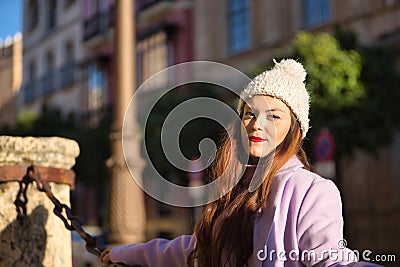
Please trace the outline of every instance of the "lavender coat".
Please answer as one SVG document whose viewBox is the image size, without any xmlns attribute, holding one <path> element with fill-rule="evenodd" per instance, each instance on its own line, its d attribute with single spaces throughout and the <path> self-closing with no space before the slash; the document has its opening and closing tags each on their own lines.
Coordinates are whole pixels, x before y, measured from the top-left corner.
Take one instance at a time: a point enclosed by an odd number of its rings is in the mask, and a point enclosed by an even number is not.
<svg viewBox="0 0 400 267">
<path fill-rule="evenodd" d="M 254 244 L 254 251 L 248 263 L 250 267 L 267 266 L 348 266 L 356 267 L 367 266 L 380 266 L 365 262 L 357 262 L 357 257 L 350 249 L 343 248 L 343 229 L 342 206 L 339 192 L 334 183 L 302 168 L 302 164 L 296 157 L 292 157 L 279 171 L 271 187 L 270 198 L 266 207 L 255 221 L 253 238 Z M 144 266 L 186 266 L 187 257 L 195 246 L 195 238 L 191 235 L 185 235 L 172 240 L 155 239 L 143 244 L 134 244 L 113 248 L 111 252 L 111 261 L 116 262 L 123 262 L 130 265 L 137 264 Z"/>
</svg>

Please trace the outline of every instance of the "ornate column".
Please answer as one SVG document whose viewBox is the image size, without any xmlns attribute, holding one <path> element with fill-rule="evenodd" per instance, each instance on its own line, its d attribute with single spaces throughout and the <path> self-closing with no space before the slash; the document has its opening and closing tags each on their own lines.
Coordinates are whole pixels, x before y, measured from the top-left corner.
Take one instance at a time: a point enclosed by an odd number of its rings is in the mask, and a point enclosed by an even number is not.
<svg viewBox="0 0 400 267">
<path fill-rule="evenodd" d="M 70 207 L 70 190 L 74 183 L 74 173 L 70 169 L 75 163 L 75 159 L 79 154 L 79 147 L 75 141 L 56 137 L 42 138 L 0 136 L 0 266 L 72 266 L 71 233 L 65 227 L 62 221 L 52 213 L 54 206 L 45 193 L 39 191 L 31 184 L 28 189 L 27 194 L 26 216 L 17 219 L 16 207 L 14 203 L 19 189 L 19 181 L 23 178 L 29 165 L 37 166 L 42 179 L 49 182 L 54 196 Z"/>
<path fill-rule="evenodd" d="M 110 168 L 111 177 L 109 215 L 110 241 L 115 244 L 135 243 L 144 241 L 145 215 L 143 191 L 134 181 L 131 176 L 124 159 L 122 144 L 122 126 L 124 122 L 124 115 L 126 116 L 125 123 L 125 127 L 129 127 L 130 136 L 124 136 L 124 145 L 128 150 L 126 156 L 126 160 L 134 163 L 135 168 L 131 170 L 136 179 L 141 179 L 141 176 L 144 164 L 140 156 L 140 135 L 138 134 L 135 114 L 125 114 L 130 100 L 133 95 L 135 83 L 135 52 L 134 1 L 116 0 L 116 14 L 115 45 L 116 87 L 114 107 L 114 118 L 112 132 L 110 136 L 112 151 L 112 155 L 107 163 Z"/>
</svg>

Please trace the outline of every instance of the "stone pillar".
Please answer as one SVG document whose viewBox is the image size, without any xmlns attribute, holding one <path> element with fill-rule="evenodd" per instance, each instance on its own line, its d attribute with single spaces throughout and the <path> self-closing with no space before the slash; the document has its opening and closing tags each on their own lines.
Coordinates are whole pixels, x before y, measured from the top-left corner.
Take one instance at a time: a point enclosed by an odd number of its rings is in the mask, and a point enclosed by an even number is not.
<svg viewBox="0 0 400 267">
<path fill-rule="evenodd" d="M 75 141 L 57 137 L 41 138 L 0 136 L 0 266 L 72 266 L 71 232 L 65 228 L 61 219 L 54 215 L 53 211 L 54 205 L 43 192 L 39 192 L 34 184 L 30 184 L 27 193 L 28 202 L 26 206 L 27 210 L 26 217 L 17 220 L 16 206 L 14 204 L 19 188 L 19 182 L 26 173 L 27 167 L 32 164 L 38 167 L 38 172 L 42 174 L 41 179 L 49 182 L 54 196 L 70 207 L 70 190 L 74 183 L 74 174 L 70 169 L 75 163 L 75 159 L 79 153 L 79 147 Z"/>
<path fill-rule="evenodd" d="M 115 245 L 120 244 L 144 242 L 145 215 L 144 202 L 144 195 L 142 189 L 134 182 L 127 167 L 124 157 L 122 146 L 122 126 L 125 118 L 125 125 L 128 129 L 129 136 L 124 136 L 124 144 L 127 149 L 126 159 L 130 164 L 132 173 L 136 180 L 141 179 L 144 162 L 140 155 L 140 136 L 137 130 L 136 115 L 132 113 L 125 113 L 134 91 L 135 81 L 135 34 L 135 30 L 134 1 L 116 0 L 115 56 L 116 78 L 116 86 L 114 108 L 114 117 L 111 136 L 110 136 L 112 156 L 106 163 L 110 168 L 111 175 L 109 217 L 110 241 Z"/>
</svg>

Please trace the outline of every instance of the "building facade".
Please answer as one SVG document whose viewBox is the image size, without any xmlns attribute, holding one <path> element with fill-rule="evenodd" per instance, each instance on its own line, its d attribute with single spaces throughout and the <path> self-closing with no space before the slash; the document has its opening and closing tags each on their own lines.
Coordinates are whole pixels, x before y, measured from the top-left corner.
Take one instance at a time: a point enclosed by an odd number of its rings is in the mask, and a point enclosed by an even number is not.
<svg viewBox="0 0 400 267">
<path fill-rule="evenodd" d="M 40 112 L 43 106 L 56 107 L 60 109 L 63 116 L 74 116 L 82 112 L 81 81 L 79 68 L 80 64 L 80 60 L 84 54 L 82 43 L 81 7 L 80 1 L 74 0 L 65 0 L 61 1 L 51 0 L 30 0 L 23 2 L 23 34 L 26 38 L 23 45 L 23 77 L 22 88 L 19 101 L 20 109 L 28 109 L 36 112 Z"/>
<path fill-rule="evenodd" d="M 11 127 L 15 125 L 17 118 L 17 97 L 20 89 L 22 78 L 22 35 L 18 33 L 12 37 L 8 37 L 4 42 L 0 39 L 0 127 L 6 126 Z"/>
<path fill-rule="evenodd" d="M 139 0 L 135 2 L 136 15 L 135 19 L 136 29 L 136 89 L 145 81 L 157 72 L 175 64 L 189 61 L 193 59 L 193 52 L 192 1 L 182 0 L 169 1 Z M 115 92 L 115 75 L 114 71 L 115 63 L 114 43 L 115 27 L 115 0 L 84 0 L 83 5 L 83 31 L 82 38 L 86 53 L 82 66 L 83 80 L 84 85 L 83 90 L 87 105 L 87 110 L 91 113 L 96 114 L 96 110 L 103 110 L 113 105 Z M 146 238 L 150 239 L 156 237 L 173 237 L 190 231 L 190 210 L 171 207 L 158 202 L 145 194 L 146 216 Z M 91 116 L 93 122 L 98 119 Z"/>
<path fill-rule="evenodd" d="M 171 65 L 189 61 L 193 59 L 192 1 L 183 0 L 169 1 L 139 0 L 136 4 L 136 80 L 138 86 L 155 73 Z M 115 13 L 115 0 L 85 0 L 83 6 L 83 42 L 87 52 L 83 67 L 84 75 L 86 82 L 85 87 L 87 88 L 85 97 L 88 104 L 87 110 L 93 110 L 102 105 L 112 105 L 114 96 L 114 39 Z M 103 101 L 97 101 L 94 99 L 103 99 Z"/>
<path fill-rule="evenodd" d="M 23 52 L 23 71 L 22 88 L 18 98 L 19 110 L 30 110 L 40 113 L 44 106 L 59 108 L 63 118 L 74 118 L 76 123 L 95 127 L 105 113 L 110 113 L 114 102 L 115 82 L 114 36 L 115 32 L 115 0 L 23 0 L 23 33 L 24 37 Z M 138 86 L 155 73 L 171 65 L 192 60 L 193 50 L 192 1 L 188 0 L 163 1 L 139 0 L 136 4 L 136 80 Z M 157 236 L 174 236 L 187 232 L 190 226 L 189 220 L 182 220 L 182 213 L 186 217 L 190 212 L 184 209 L 173 210 L 147 197 L 148 225 L 147 234 L 149 238 Z M 97 224 L 99 216 L 104 216 L 104 208 L 107 204 L 96 201 L 104 190 L 80 184 L 77 179 L 77 189 L 74 195 L 75 202 L 83 204 L 75 205 L 77 213 L 83 217 L 86 223 Z"/>
<path fill-rule="evenodd" d="M 400 0 L 355 0 L 351 1 L 339 0 L 265 0 L 261 1 L 241 0 L 137 0 L 136 5 L 136 80 L 138 86 L 155 73 L 171 65 L 194 60 L 207 60 L 225 63 L 249 74 L 259 67 L 263 67 L 270 63 L 272 58 L 288 55 L 291 42 L 299 31 L 321 32 L 330 31 L 335 24 L 356 32 L 361 43 L 365 45 L 383 44 L 397 53 L 397 61 L 400 66 Z M 43 105 L 58 106 L 64 114 L 79 114 L 78 118 L 96 124 L 99 115 L 114 104 L 114 48 L 115 0 L 28 0 L 23 2 L 23 33 L 24 37 L 23 52 L 23 75 L 22 88 L 19 100 L 20 107 L 39 111 Z M 360 224 L 360 221 L 367 221 L 366 212 L 353 210 L 356 206 L 345 206 L 345 217 L 355 224 L 346 227 L 351 239 L 349 243 L 359 246 L 379 249 L 394 248 L 400 238 L 397 234 L 387 238 L 389 232 L 384 229 L 394 229 L 400 215 L 398 197 L 393 197 L 397 202 L 390 204 L 391 209 L 385 211 L 393 219 L 373 224 Z M 159 236 L 171 237 L 190 231 L 190 225 L 181 219 L 189 215 L 188 210 L 168 207 L 146 196 L 148 219 L 147 238 Z M 352 193 L 357 192 L 365 200 L 372 191 L 361 191 L 346 182 L 343 193 L 345 201 L 352 201 Z M 373 232 L 376 240 L 385 240 L 378 244 L 373 244 L 371 240 L 362 239 L 355 236 Z M 398 171 L 388 174 L 391 184 L 398 178 Z M 376 218 L 385 218 L 377 208 L 372 207 Z M 362 168 L 362 164 L 358 162 L 355 168 Z M 96 211 L 94 203 L 89 208 Z M 394 194 L 399 192 L 387 190 Z"/>
<path fill-rule="evenodd" d="M 256 68 L 267 65 L 271 61 L 272 57 L 283 56 L 287 53 L 292 40 L 298 31 L 308 31 L 315 32 L 332 31 L 332 27 L 337 23 L 345 29 L 350 29 L 356 32 L 361 43 L 366 45 L 381 42 L 388 42 L 394 46 L 399 43 L 400 20 L 397 19 L 400 14 L 400 2 L 395 0 L 376 1 L 372 0 L 338 1 L 322 0 L 287 0 L 279 1 L 267 0 L 263 1 L 239 0 L 194 0 L 194 29 L 195 35 L 194 54 L 196 60 L 214 60 L 231 65 L 246 73 L 250 73 Z"/>
<path fill-rule="evenodd" d="M 274 57 L 283 57 L 290 54 L 290 45 L 298 31 L 321 32 L 332 32 L 335 25 L 339 25 L 342 29 L 355 31 L 360 43 L 366 46 L 382 45 L 393 51 L 400 71 L 400 0 L 355 0 L 351 1 L 341 0 L 286 0 L 278 1 L 268 0 L 262 1 L 240 0 L 194 0 L 194 32 L 196 37 L 194 45 L 194 55 L 196 60 L 208 60 L 221 62 L 237 68 L 250 76 L 256 71 L 269 65 Z M 339 166 L 342 176 L 341 191 L 343 200 L 345 223 L 345 235 L 353 249 L 368 249 L 376 253 L 397 254 L 400 235 L 396 229 L 400 220 L 400 177 L 398 169 L 399 161 L 399 139 L 397 135 L 393 146 L 379 149 L 378 153 L 379 157 L 374 157 L 357 149 L 353 157 L 343 159 Z"/>
</svg>

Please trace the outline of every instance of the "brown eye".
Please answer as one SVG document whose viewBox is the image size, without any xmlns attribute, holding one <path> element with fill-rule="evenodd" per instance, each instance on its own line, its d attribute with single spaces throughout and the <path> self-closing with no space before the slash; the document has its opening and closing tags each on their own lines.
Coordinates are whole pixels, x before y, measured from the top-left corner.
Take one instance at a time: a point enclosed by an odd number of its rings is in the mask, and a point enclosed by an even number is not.
<svg viewBox="0 0 400 267">
<path fill-rule="evenodd" d="M 268 114 L 267 117 L 270 121 L 271 120 L 280 119 L 280 117 L 274 114 Z"/>
<path fill-rule="evenodd" d="M 250 117 L 254 117 L 254 113 L 250 111 L 247 111 L 247 113 L 246 111 L 244 115 Z"/>
</svg>

